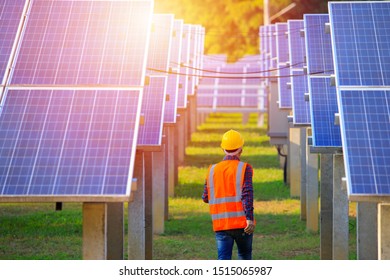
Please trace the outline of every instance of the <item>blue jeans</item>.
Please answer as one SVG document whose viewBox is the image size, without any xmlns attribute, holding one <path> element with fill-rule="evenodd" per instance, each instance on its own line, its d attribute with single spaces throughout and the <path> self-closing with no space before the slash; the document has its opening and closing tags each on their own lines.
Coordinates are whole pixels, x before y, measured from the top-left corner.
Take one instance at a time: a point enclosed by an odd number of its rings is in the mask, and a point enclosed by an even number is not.
<svg viewBox="0 0 390 280">
<path fill-rule="evenodd" d="M 253 234 L 246 234 L 243 229 L 235 229 L 231 230 L 219 231 L 215 232 L 218 254 L 218 260 L 231 260 L 234 242 L 237 244 L 238 254 L 238 260 L 252 260 L 252 246 Z"/>
</svg>

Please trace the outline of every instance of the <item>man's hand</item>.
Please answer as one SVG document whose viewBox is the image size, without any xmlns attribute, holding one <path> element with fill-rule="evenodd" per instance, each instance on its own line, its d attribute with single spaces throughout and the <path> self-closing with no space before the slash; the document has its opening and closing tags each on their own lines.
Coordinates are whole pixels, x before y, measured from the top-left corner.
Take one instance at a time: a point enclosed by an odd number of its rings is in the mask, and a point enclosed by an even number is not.
<svg viewBox="0 0 390 280">
<path fill-rule="evenodd" d="M 244 232 L 248 234 L 252 234 L 254 231 L 255 227 L 254 222 L 250 220 L 246 220 L 247 224 L 246 229 L 245 227 Z"/>
</svg>

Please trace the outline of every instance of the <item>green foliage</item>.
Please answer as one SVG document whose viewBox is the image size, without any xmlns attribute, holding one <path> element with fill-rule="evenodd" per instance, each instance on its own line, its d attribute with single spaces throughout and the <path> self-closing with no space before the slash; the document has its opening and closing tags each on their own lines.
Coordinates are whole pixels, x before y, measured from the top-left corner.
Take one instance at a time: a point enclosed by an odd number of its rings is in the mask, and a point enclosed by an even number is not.
<svg viewBox="0 0 390 280">
<path fill-rule="evenodd" d="M 155 0 L 155 13 L 173 13 L 177 19 L 184 19 L 185 23 L 192 24 L 199 24 L 205 27 L 206 31 L 205 50 L 205 54 L 227 54 L 230 62 L 233 62 L 245 55 L 256 54 L 259 52 L 259 27 L 264 24 L 264 19 L 263 0 L 161 0 Z M 269 0 L 269 11 L 270 16 L 276 14 L 294 1 L 298 5 L 288 13 L 281 17 L 276 19 L 276 22 L 282 22 L 292 18 L 302 19 L 304 13 L 310 13 L 327 12 L 327 1 L 319 0 L 291 1 L 293 0 Z"/>
</svg>

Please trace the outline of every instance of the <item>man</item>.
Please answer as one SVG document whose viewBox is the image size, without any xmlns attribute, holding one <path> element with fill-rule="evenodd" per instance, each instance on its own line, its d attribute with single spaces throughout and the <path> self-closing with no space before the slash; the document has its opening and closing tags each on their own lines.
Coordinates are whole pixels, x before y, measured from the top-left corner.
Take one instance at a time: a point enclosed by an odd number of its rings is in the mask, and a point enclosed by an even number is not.
<svg viewBox="0 0 390 280">
<path fill-rule="evenodd" d="M 216 239 L 218 254 L 218 259 L 231 259 L 234 242 L 237 244 L 238 252 L 238 259 L 243 260 L 252 260 L 252 242 L 255 223 L 253 212 L 253 188 L 252 184 L 253 170 L 252 166 L 246 163 L 240 161 L 244 140 L 239 132 L 232 130 L 228 130 L 222 137 L 221 147 L 226 155 L 221 162 L 210 166 L 207 175 L 202 198 L 205 203 L 209 203 L 210 211 L 211 216 Z"/>
</svg>

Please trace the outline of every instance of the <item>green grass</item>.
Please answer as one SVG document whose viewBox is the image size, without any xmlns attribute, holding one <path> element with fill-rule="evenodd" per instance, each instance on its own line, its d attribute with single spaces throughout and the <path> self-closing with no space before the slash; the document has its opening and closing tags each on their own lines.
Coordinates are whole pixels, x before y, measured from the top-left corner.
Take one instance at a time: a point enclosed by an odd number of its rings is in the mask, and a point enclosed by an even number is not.
<svg viewBox="0 0 390 280">
<path fill-rule="evenodd" d="M 305 222 L 300 219 L 300 201 L 290 197 L 289 187 L 283 183 L 283 171 L 280 167 L 276 149 L 269 145 L 266 129 L 257 127 L 257 115 L 251 115 L 248 123 L 244 125 L 240 114 L 213 114 L 198 129 L 192 136 L 190 144 L 186 149 L 185 164 L 179 167 L 179 182 L 175 189 L 175 196 L 169 199 L 169 218 L 166 222 L 164 234 L 154 236 L 153 253 L 155 259 L 183 259 L 216 259 L 215 241 L 207 205 L 201 199 L 204 181 L 208 166 L 223 159 L 223 152 L 219 146 L 222 133 L 231 128 L 239 130 L 244 136 L 245 144 L 242 160 L 249 162 L 254 167 L 254 175 L 253 179 L 255 200 L 255 215 L 257 223 L 253 246 L 253 259 L 287 259 L 299 260 L 320 259 L 320 234 L 307 232 Z M 80 203 L 65 203 L 62 211 L 55 211 L 54 203 L 2 204 L 0 206 L 0 259 L 82 259 L 82 208 Z M 350 235 L 350 259 L 356 259 L 356 232 L 353 206 L 351 206 Z"/>
</svg>

